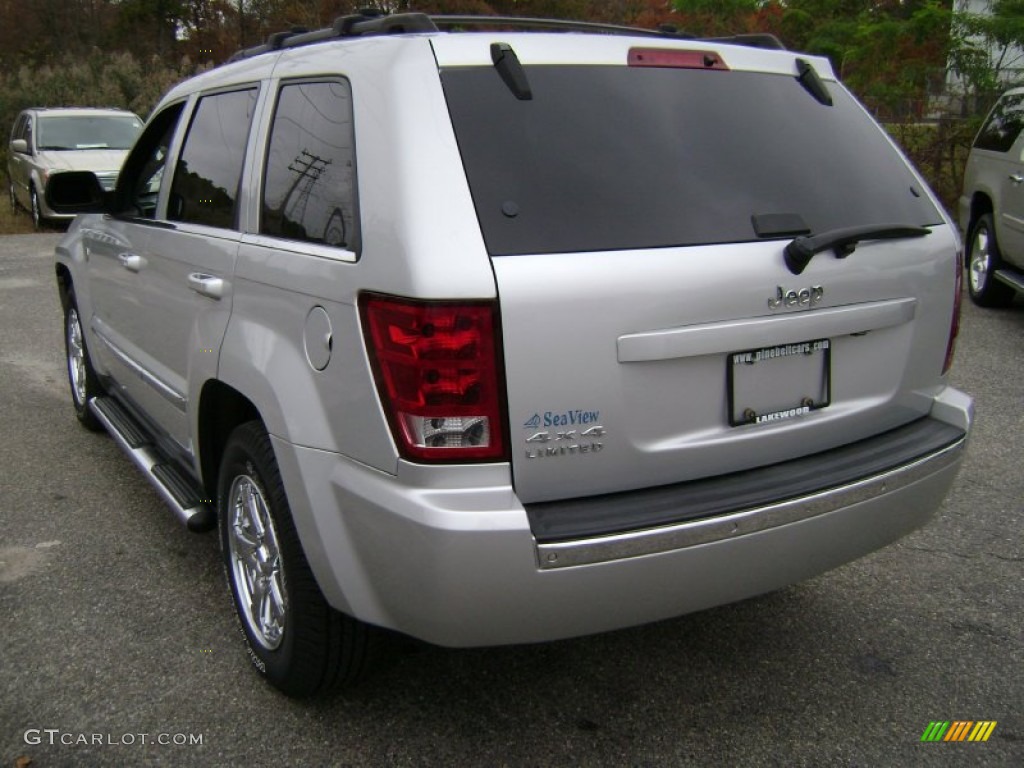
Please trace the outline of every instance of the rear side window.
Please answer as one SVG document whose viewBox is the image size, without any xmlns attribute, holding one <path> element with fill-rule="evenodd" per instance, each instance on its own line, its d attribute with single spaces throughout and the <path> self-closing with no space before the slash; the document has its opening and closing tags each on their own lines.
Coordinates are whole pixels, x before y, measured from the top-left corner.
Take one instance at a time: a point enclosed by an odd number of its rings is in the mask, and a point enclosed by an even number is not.
<svg viewBox="0 0 1024 768">
<path fill-rule="evenodd" d="M 11 141 L 21 138 L 25 138 L 25 127 L 27 120 L 27 116 L 23 112 L 17 119 L 11 134 Z"/>
<path fill-rule="evenodd" d="M 493 67 L 449 68 L 440 75 L 487 248 L 493 255 L 646 248 L 758 240 L 752 217 L 795 213 L 813 233 L 850 226 L 898 222 L 922 226 L 940 223 L 943 219 L 883 133 L 844 89 L 829 83 L 835 106 L 824 106 L 799 84 L 796 76 L 670 68 L 609 66 L 526 66 L 533 99 L 517 100 Z"/>
<path fill-rule="evenodd" d="M 1024 125 L 1024 94 L 1005 96 L 996 104 L 976 138 L 974 148 L 1001 152 L 1006 152 L 1011 148 Z"/>
<path fill-rule="evenodd" d="M 358 220 L 354 136 L 350 85 L 346 79 L 314 82 L 292 82 L 282 86 L 276 107 L 268 148 L 262 205 L 261 232 L 268 235 L 358 250 Z"/>
<path fill-rule="evenodd" d="M 236 204 L 250 125 L 256 101 L 256 88 L 215 94 L 201 98 L 196 108 L 175 170 L 168 209 L 168 219 L 233 229 L 236 225 Z"/>
</svg>

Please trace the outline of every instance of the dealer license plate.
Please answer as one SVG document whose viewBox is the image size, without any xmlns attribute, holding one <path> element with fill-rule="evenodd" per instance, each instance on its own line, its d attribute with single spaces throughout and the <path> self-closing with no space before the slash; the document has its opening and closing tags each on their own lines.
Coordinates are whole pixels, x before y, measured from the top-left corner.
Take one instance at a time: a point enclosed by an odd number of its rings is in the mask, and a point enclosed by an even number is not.
<svg viewBox="0 0 1024 768">
<path fill-rule="evenodd" d="M 831 339 L 819 339 L 731 353 L 727 359 L 727 377 L 729 420 L 731 426 L 771 423 L 801 416 L 829 405 L 831 396 Z"/>
</svg>

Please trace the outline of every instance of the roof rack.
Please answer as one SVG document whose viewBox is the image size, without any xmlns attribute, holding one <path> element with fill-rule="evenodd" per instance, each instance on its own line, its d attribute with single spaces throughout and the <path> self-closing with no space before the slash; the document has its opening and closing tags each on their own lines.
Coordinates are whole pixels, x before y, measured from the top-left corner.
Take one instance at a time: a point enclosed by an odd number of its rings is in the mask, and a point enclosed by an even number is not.
<svg viewBox="0 0 1024 768">
<path fill-rule="evenodd" d="M 271 34 L 266 43 L 238 51 L 228 59 L 229 63 L 285 48 L 307 45 L 335 38 L 342 38 L 378 35 L 407 34 L 440 31 L 428 15 L 421 13 L 407 13 L 388 15 L 377 9 L 362 9 L 356 14 L 340 17 L 329 28 L 313 31 L 302 28 Z"/>
<path fill-rule="evenodd" d="M 287 48 L 303 46 L 337 38 L 439 32 L 442 28 L 456 28 L 469 26 L 559 30 L 569 32 L 591 32 L 690 40 L 699 39 L 706 42 L 716 42 L 771 49 L 786 49 L 780 40 L 772 34 L 741 34 L 727 37 L 699 38 L 678 31 L 670 25 L 662 25 L 655 29 L 640 28 L 619 25 L 565 20 L 501 16 L 443 15 L 434 16 L 413 12 L 390 15 L 377 9 L 360 9 L 356 14 L 340 17 L 328 28 L 313 31 L 300 27 L 270 35 L 264 44 L 239 50 L 228 59 L 228 63 Z"/>
<path fill-rule="evenodd" d="M 661 25 L 656 29 L 651 29 L 610 24 L 557 19 L 502 16 L 472 15 L 436 15 L 429 17 L 437 26 L 448 27 L 479 26 L 510 27 L 559 30 L 566 31 L 593 32 L 639 36 L 645 36 L 693 39 L 693 35 L 679 32 L 671 25 Z"/>
</svg>

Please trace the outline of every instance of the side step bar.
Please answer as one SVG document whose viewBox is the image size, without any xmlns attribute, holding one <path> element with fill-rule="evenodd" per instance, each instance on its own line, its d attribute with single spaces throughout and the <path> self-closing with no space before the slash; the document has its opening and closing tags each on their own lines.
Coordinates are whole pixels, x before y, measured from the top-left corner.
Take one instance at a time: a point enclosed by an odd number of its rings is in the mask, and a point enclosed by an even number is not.
<svg viewBox="0 0 1024 768">
<path fill-rule="evenodd" d="M 203 498 L 196 484 L 161 454 L 144 429 L 115 401 L 109 397 L 94 397 L 89 402 L 90 409 L 104 426 L 113 439 L 145 476 L 179 519 L 190 531 L 201 532 L 210 530 L 216 526 L 216 516 L 211 503 Z"/>
<path fill-rule="evenodd" d="M 993 277 L 1006 284 L 1018 291 L 1024 293 L 1024 274 L 1010 269 L 1005 268 L 996 271 Z"/>
</svg>

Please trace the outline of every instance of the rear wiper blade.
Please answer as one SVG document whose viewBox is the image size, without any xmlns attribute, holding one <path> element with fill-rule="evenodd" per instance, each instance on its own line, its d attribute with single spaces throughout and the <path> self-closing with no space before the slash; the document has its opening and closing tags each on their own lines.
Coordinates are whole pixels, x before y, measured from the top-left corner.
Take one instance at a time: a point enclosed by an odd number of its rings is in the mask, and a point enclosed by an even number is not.
<svg viewBox="0 0 1024 768">
<path fill-rule="evenodd" d="M 815 235 L 796 237 L 784 250 L 785 264 L 794 275 L 800 275 L 814 255 L 822 251 L 832 249 L 837 258 L 844 258 L 853 252 L 859 242 L 866 240 L 899 239 L 921 237 L 930 234 L 930 230 L 921 226 L 898 224 L 878 224 L 835 229 Z"/>
</svg>

